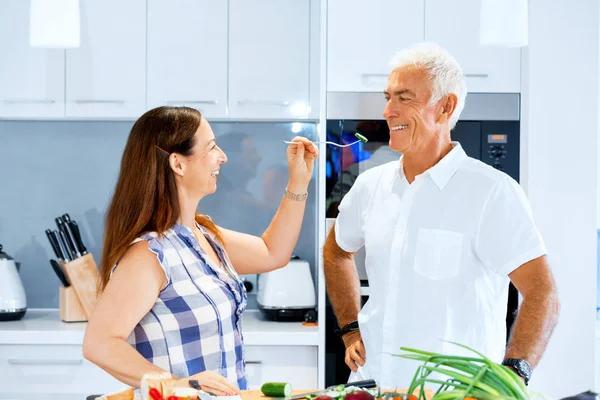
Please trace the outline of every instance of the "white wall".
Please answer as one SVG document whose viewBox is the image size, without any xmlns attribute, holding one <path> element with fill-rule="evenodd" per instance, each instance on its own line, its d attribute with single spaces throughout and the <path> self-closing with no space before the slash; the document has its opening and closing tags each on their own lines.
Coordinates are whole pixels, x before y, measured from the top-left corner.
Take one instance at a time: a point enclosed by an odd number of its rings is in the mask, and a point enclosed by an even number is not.
<svg viewBox="0 0 600 400">
<path fill-rule="evenodd" d="M 594 388 L 595 360 L 594 350 L 595 342 L 596 266 L 596 231 L 598 156 L 598 28 L 599 13 L 597 0 L 530 0 L 530 44 L 524 51 L 522 132 L 523 136 L 522 160 L 523 164 L 522 180 L 531 203 L 536 220 L 548 248 L 550 261 L 556 278 L 562 307 L 560 320 L 544 358 L 534 373 L 531 386 L 553 398 L 557 398 Z"/>
</svg>

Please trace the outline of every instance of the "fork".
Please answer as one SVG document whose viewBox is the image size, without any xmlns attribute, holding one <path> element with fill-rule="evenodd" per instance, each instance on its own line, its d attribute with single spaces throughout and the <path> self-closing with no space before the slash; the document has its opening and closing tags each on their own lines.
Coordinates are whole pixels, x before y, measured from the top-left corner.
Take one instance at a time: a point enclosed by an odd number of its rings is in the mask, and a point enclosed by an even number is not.
<svg viewBox="0 0 600 400">
<path fill-rule="evenodd" d="M 359 140 L 356 141 L 348 144 L 342 145 L 339 144 L 334 142 L 329 141 L 321 142 L 311 142 L 314 144 L 318 144 L 322 143 L 329 144 L 339 147 L 347 147 L 351 146 L 360 142 L 366 143 L 368 140 L 366 137 L 358 133 L 355 133 L 355 138 L 356 136 Z M 299 144 L 299 142 L 288 141 L 284 141 L 284 143 L 291 144 Z"/>
<path fill-rule="evenodd" d="M 361 140 L 357 140 L 357 141 L 347 144 L 343 145 L 341 145 L 337 143 L 328 141 L 322 142 L 312 142 L 310 143 L 317 144 L 323 143 L 327 144 L 330 144 L 339 147 L 348 147 L 358 143 L 362 141 Z M 300 142 L 288 141 L 283 141 L 284 143 L 289 144 L 300 144 Z"/>
</svg>

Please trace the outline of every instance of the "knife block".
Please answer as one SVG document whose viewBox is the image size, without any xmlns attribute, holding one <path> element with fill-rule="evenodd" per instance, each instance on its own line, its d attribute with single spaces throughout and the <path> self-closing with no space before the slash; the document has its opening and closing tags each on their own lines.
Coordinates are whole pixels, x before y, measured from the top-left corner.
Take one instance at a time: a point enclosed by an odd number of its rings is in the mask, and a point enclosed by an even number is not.
<svg viewBox="0 0 600 400">
<path fill-rule="evenodd" d="M 59 293 L 59 305 L 60 319 L 64 322 L 86 322 L 87 319 L 80 301 L 73 287 L 74 286 L 65 287 L 61 285 Z"/>
<path fill-rule="evenodd" d="M 91 253 L 88 254 L 66 263 L 62 263 L 61 265 L 80 304 L 86 320 L 90 318 L 96 305 L 98 295 L 97 291 L 98 283 L 100 278 L 98 269 Z"/>
</svg>

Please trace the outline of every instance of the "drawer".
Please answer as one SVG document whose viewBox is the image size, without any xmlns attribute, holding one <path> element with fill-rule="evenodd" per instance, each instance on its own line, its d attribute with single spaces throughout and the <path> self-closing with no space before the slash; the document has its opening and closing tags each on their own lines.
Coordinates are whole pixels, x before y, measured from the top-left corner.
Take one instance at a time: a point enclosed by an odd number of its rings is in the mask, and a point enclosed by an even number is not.
<svg viewBox="0 0 600 400">
<path fill-rule="evenodd" d="M 311 390 L 318 387 L 318 352 L 316 346 L 246 346 L 246 372 L 248 380 L 249 390 L 259 390 L 263 383 L 268 382 L 289 382 L 294 390 L 301 389 L 306 389 Z"/>
<path fill-rule="evenodd" d="M 26 399 L 28 394 L 45 394 L 51 399 L 51 395 L 70 394 L 85 395 L 107 393 L 123 389 L 126 385 L 118 381 L 98 367 L 83 358 L 81 346 L 73 345 L 0 345 L 0 398 Z"/>
</svg>

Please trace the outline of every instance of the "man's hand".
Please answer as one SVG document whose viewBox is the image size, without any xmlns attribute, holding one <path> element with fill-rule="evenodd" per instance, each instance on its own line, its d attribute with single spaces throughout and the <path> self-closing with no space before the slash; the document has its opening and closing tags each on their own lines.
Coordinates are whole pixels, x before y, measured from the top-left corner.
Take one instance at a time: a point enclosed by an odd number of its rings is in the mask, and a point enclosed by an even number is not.
<svg viewBox="0 0 600 400">
<path fill-rule="evenodd" d="M 346 349 L 345 362 L 353 372 L 357 372 L 359 366 L 364 366 L 366 359 L 366 353 L 363 341 L 361 336 L 360 331 L 352 331 L 342 336 Z"/>
</svg>

